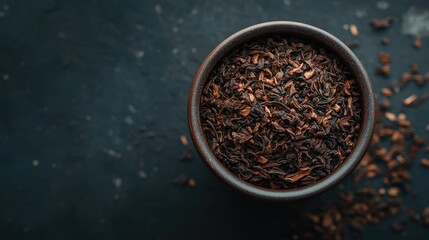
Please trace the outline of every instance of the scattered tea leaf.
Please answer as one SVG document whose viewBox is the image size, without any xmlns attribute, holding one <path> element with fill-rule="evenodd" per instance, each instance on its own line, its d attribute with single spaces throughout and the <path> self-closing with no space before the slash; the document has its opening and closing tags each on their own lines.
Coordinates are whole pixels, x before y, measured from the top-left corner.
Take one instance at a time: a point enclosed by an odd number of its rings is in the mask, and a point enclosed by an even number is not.
<svg viewBox="0 0 429 240">
<path fill-rule="evenodd" d="M 376 72 L 381 75 L 384 76 L 389 76 L 390 74 L 391 68 L 390 70 L 390 65 L 388 64 L 381 66 L 377 68 Z"/>
<path fill-rule="evenodd" d="M 429 168 L 429 159 L 424 158 L 420 160 L 420 164 L 425 167 Z"/>
<path fill-rule="evenodd" d="M 403 103 L 405 106 L 409 106 L 413 104 L 413 102 L 417 100 L 417 95 L 413 94 L 414 95 L 411 95 L 408 97 L 404 99 Z"/>
<path fill-rule="evenodd" d="M 390 41 L 391 40 L 387 37 L 385 36 L 381 38 L 380 41 L 383 45 L 388 45 Z"/>
<path fill-rule="evenodd" d="M 188 141 L 186 136 L 185 135 L 181 135 L 180 138 L 182 145 L 187 146 L 188 145 Z"/>
<path fill-rule="evenodd" d="M 385 115 L 385 116 L 388 120 L 392 122 L 396 121 L 396 116 L 395 114 L 390 112 L 386 112 Z"/>
<path fill-rule="evenodd" d="M 356 25 L 355 24 L 351 24 L 350 27 L 350 33 L 354 36 L 355 36 L 359 35 L 359 31 Z"/>
<path fill-rule="evenodd" d="M 421 38 L 416 38 L 413 43 L 413 46 L 418 49 L 421 48 L 422 44 L 422 42 Z"/>
<path fill-rule="evenodd" d="M 376 18 L 371 20 L 371 22 L 370 22 L 372 27 L 377 30 L 388 28 L 393 23 L 394 19 L 393 17 L 389 16 L 381 19 L 376 19 Z"/>
<path fill-rule="evenodd" d="M 400 221 L 392 223 L 391 228 L 393 232 L 398 233 L 402 232 L 405 228 L 407 224 L 407 222 L 405 221 Z"/>
<path fill-rule="evenodd" d="M 386 64 L 390 63 L 391 59 L 391 58 L 390 54 L 383 52 L 382 51 L 379 55 L 379 60 L 381 64 Z"/>
<path fill-rule="evenodd" d="M 189 178 L 187 181 L 187 185 L 192 188 L 195 188 L 196 186 L 196 182 L 193 178 Z"/>
<path fill-rule="evenodd" d="M 400 191 L 398 187 L 391 187 L 388 191 L 389 196 L 395 197 L 398 196 Z"/>
<path fill-rule="evenodd" d="M 389 97 L 393 96 L 394 94 L 394 93 L 393 89 L 389 88 L 382 88 L 382 90 L 381 90 L 383 95 Z"/>
</svg>

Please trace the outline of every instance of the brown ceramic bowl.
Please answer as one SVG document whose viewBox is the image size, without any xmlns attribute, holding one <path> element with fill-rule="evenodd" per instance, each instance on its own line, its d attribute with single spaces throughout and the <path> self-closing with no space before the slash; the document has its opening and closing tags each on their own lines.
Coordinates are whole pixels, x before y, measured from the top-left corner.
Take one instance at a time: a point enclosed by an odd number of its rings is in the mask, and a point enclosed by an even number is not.
<svg viewBox="0 0 429 240">
<path fill-rule="evenodd" d="M 190 90 L 188 104 L 188 121 L 191 135 L 196 148 L 204 162 L 212 172 L 229 185 L 238 190 L 251 196 L 264 199 L 283 201 L 299 199 L 315 195 L 324 191 L 334 186 L 346 177 L 358 164 L 362 158 L 371 140 L 374 124 L 374 114 L 375 110 L 374 97 L 372 87 L 366 72 L 364 68 L 358 59 L 346 45 L 334 36 L 322 30 L 312 26 L 301 23 L 282 21 L 276 21 L 259 24 L 246 28 L 232 35 L 219 44 L 206 58 L 199 68 L 194 79 Z M 333 172 L 325 178 L 310 185 L 298 188 L 282 190 L 274 190 L 260 187 L 244 181 L 237 177 L 225 167 L 216 157 L 205 138 L 202 127 L 200 117 L 200 101 L 203 87 L 209 76 L 214 69 L 221 61 L 225 57 L 234 49 L 241 47 L 244 43 L 256 39 L 274 35 L 291 36 L 303 39 L 308 40 L 329 50 L 340 58 L 344 64 L 348 66 L 355 78 L 360 88 L 363 101 L 363 116 L 361 126 L 361 130 L 353 151 L 345 161 Z"/>
</svg>

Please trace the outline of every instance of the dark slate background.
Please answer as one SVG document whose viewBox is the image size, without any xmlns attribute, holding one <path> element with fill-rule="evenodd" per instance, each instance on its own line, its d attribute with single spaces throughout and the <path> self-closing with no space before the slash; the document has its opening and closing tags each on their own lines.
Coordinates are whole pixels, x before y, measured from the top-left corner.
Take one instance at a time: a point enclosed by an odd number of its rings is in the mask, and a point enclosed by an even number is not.
<svg viewBox="0 0 429 240">
<path fill-rule="evenodd" d="M 296 205 L 264 202 L 250 199 L 230 189 L 213 176 L 203 164 L 192 146 L 184 147 L 180 141 L 180 135 L 188 135 L 186 109 L 187 95 L 194 74 L 205 56 L 222 40 L 231 34 L 249 25 L 272 20 L 290 20 L 308 23 L 326 30 L 344 41 L 359 40 L 362 44 L 353 50 L 367 68 L 376 92 L 398 78 L 413 62 L 419 64 L 423 71 L 428 71 L 429 39 L 423 37 L 423 47 L 419 50 L 412 48 L 413 37 L 401 34 L 401 19 L 406 10 L 413 6 L 422 9 L 429 8 L 428 1 L 382 1 L 388 5 L 374 1 L 255 1 L 251 0 L 223 1 L 157 1 L 108 0 L 54 1 L 0 0 L 0 239 L 291 239 L 290 225 L 301 225 L 296 219 L 300 212 Z M 364 239 L 403 239 L 407 238 L 418 239 L 429 238 L 429 230 L 412 224 L 408 225 L 404 233 L 397 235 L 390 231 L 390 219 L 377 226 L 369 225 L 364 235 Z M 413 179 L 412 188 L 420 194 L 417 198 L 406 196 L 406 202 L 420 211 L 429 204 L 428 171 L 416 164 L 412 168 Z M 404 110 L 419 132 L 427 136 L 424 129 L 429 120 L 427 102 L 420 107 Z M 374 69 L 378 64 L 378 53 L 381 49 L 393 55 L 392 78 L 387 79 L 374 75 Z M 396 21 L 389 30 L 374 33 L 368 23 L 372 17 L 396 16 Z M 172 185 L 172 181 L 180 172 L 195 179 L 198 186 L 194 189 Z M 335 200 L 335 189 L 319 197 L 308 200 L 305 207 Z M 402 110 L 401 99 L 416 91 L 420 93 L 426 90 L 410 86 L 395 99 L 395 112 Z M 354 23 L 359 27 L 360 35 L 354 38 L 342 25 Z M 193 152 L 193 161 L 181 162 L 179 157 L 187 147 Z M 392 44 L 384 47 L 379 42 L 380 36 L 389 36 Z"/>
</svg>

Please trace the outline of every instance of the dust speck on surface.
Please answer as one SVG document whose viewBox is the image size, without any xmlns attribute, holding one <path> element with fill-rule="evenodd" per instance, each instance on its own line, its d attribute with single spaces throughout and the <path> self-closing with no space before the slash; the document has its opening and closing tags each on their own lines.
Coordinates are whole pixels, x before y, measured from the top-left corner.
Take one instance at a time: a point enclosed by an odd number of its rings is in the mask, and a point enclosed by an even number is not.
<svg viewBox="0 0 429 240">
<path fill-rule="evenodd" d="M 141 169 L 138 173 L 138 177 L 140 178 L 144 178 L 143 179 L 147 177 L 147 174 L 142 170 Z"/>
<path fill-rule="evenodd" d="M 284 0 L 283 3 L 286 7 L 290 6 L 291 4 L 291 0 Z"/>
<path fill-rule="evenodd" d="M 10 78 L 11 77 L 7 74 L 3 74 L 3 80 L 9 80 Z"/>
<path fill-rule="evenodd" d="M 156 4 L 154 8 L 156 13 L 158 14 L 162 14 L 162 9 L 161 5 L 157 4 L 157 6 Z"/>
<path fill-rule="evenodd" d="M 65 39 L 66 37 L 65 33 L 61 32 L 58 33 L 58 38 Z"/>
<path fill-rule="evenodd" d="M 4 11 L 0 11 L 0 17 L 4 17 L 5 16 L 5 12 Z"/>
<path fill-rule="evenodd" d="M 115 151 L 115 150 L 108 148 L 106 148 L 102 150 L 108 155 L 108 156 L 116 158 L 121 158 L 122 156 L 122 154 L 118 152 Z"/>
<path fill-rule="evenodd" d="M 418 37 L 422 37 L 429 36 L 429 9 L 421 9 L 423 8 L 418 9 L 414 7 L 410 7 L 404 15 L 403 18 L 402 29 L 402 33 L 412 35 Z"/>
<path fill-rule="evenodd" d="M 389 3 L 385 1 L 380 1 L 376 3 L 377 8 L 380 10 L 385 10 L 389 8 Z"/>
<path fill-rule="evenodd" d="M 85 118 L 87 121 L 91 121 L 92 119 L 93 118 L 89 115 L 86 115 Z"/>
<path fill-rule="evenodd" d="M 140 59 L 144 57 L 144 51 L 140 50 L 135 50 L 134 52 L 134 56 L 138 59 Z"/>
<path fill-rule="evenodd" d="M 129 125 L 133 125 L 134 123 L 134 121 L 132 117 L 131 116 L 127 116 L 124 118 L 124 122 Z"/>
<path fill-rule="evenodd" d="M 153 173 L 154 172 L 158 172 L 159 171 L 158 166 L 157 168 L 156 166 L 152 168 Z"/>
<path fill-rule="evenodd" d="M 140 24 L 136 24 L 135 27 L 137 30 L 141 31 L 145 28 Z"/>
<path fill-rule="evenodd" d="M 191 50 L 191 53 L 197 53 L 197 49 L 195 48 L 191 48 L 190 52 Z"/>
<path fill-rule="evenodd" d="M 176 34 L 179 30 L 179 28 L 175 26 L 172 28 L 173 33 L 174 31 Z"/>
<path fill-rule="evenodd" d="M 177 19 L 177 21 L 178 24 L 183 24 L 184 22 L 185 21 L 181 18 Z"/>
<path fill-rule="evenodd" d="M 178 48 L 174 48 L 172 51 L 173 56 L 174 55 L 177 55 L 179 53 L 179 49 Z"/>
<path fill-rule="evenodd" d="M 39 160 L 35 159 L 32 161 L 32 165 L 35 167 L 39 166 Z"/>
<path fill-rule="evenodd" d="M 129 105 L 128 108 L 129 112 L 135 114 L 133 113 L 137 113 L 137 109 L 132 105 Z"/>
<path fill-rule="evenodd" d="M 357 9 L 355 12 L 355 13 L 358 18 L 362 18 L 367 16 L 367 11 L 362 9 Z"/>
<path fill-rule="evenodd" d="M 116 177 L 115 178 L 114 177 L 112 181 L 113 185 L 117 188 L 120 188 L 122 185 L 122 179 L 117 177 Z"/>
<path fill-rule="evenodd" d="M 196 8 L 192 9 L 191 14 L 193 15 L 197 15 L 199 13 L 198 9 L 194 9 Z"/>
</svg>

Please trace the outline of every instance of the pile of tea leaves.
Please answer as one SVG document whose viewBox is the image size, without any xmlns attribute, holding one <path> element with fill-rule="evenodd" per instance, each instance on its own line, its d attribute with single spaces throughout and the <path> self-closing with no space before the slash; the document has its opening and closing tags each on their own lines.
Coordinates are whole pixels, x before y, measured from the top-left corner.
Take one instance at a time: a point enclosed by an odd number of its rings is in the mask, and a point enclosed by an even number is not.
<svg viewBox="0 0 429 240">
<path fill-rule="evenodd" d="M 217 158 L 233 173 L 241 179 L 262 187 L 274 189 L 287 189 L 309 185 L 327 176 L 341 164 L 353 150 L 354 145 L 360 130 L 362 110 L 360 91 L 349 70 L 338 58 L 325 49 L 301 39 L 278 37 L 254 40 L 228 55 L 211 74 L 203 90 L 201 101 L 201 122 L 207 140 Z"/>
<path fill-rule="evenodd" d="M 298 223 L 294 230 L 293 239 L 346 239 L 348 235 L 357 236 L 362 236 L 367 225 L 376 224 L 389 219 L 391 223 L 391 230 L 395 233 L 404 233 L 408 225 L 415 224 L 429 229 L 429 204 L 418 210 L 407 201 L 417 198 L 421 193 L 413 191 L 411 184 L 413 177 L 410 171 L 411 167 L 421 167 L 429 169 L 429 144 L 426 133 L 415 130 L 412 122 L 407 115 L 407 108 L 417 107 L 424 103 L 429 97 L 427 86 L 429 82 L 429 71 L 423 72 L 417 64 L 411 63 L 406 71 L 399 76 L 399 81 L 388 81 L 378 94 L 376 112 L 376 118 L 374 134 L 370 145 L 364 157 L 352 176 L 353 187 L 349 190 L 340 189 L 339 195 L 326 204 L 319 206 L 315 210 L 300 212 Z M 378 57 L 381 66 L 376 69 L 376 73 L 381 74 L 386 80 L 390 78 L 390 64 L 392 57 L 383 50 Z M 381 20 L 372 20 L 371 24 L 374 28 L 374 21 L 384 22 L 383 29 L 389 27 L 392 21 L 390 16 Z M 390 44 L 387 38 L 383 37 L 381 42 L 384 46 Z M 392 105 L 400 105 L 401 101 L 403 107 L 399 111 L 393 108 Z M 407 92 L 408 96 L 404 98 L 399 96 L 401 92 Z M 414 84 L 418 89 L 412 90 L 406 87 Z M 425 91 L 419 95 L 416 91 Z M 429 123 L 425 128 L 429 132 Z M 422 178 L 418 181 L 427 181 Z M 415 42 L 413 47 L 417 48 Z"/>
</svg>

